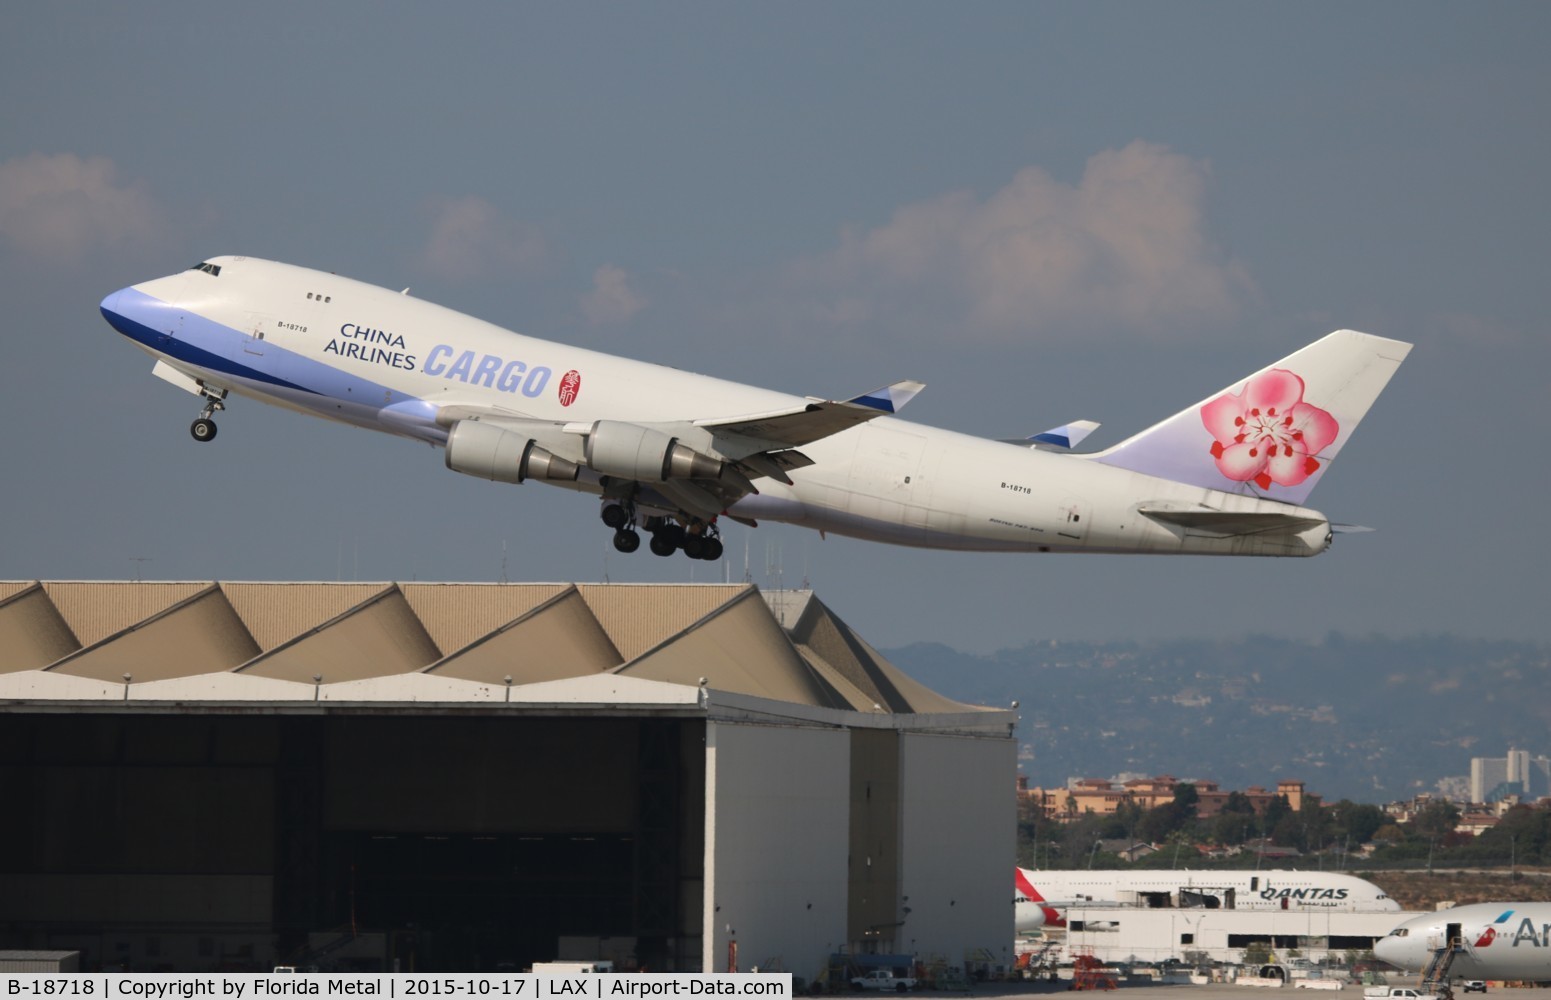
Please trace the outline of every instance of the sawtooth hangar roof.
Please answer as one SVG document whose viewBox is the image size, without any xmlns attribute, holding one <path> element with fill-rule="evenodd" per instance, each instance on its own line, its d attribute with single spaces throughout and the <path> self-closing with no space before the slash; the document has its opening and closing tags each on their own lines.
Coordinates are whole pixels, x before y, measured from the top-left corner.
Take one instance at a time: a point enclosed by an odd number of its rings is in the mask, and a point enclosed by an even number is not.
<svg viewBox="0 0 1551 1000">
<path fill-rule="evenodd" d="M 192 701 L 659 702 L 697 703 L 701 688 L 818 709 L 891 715 L 981 716 L 993 725 L 1005 712 L 950 701 L 902 674 L 809 591 L 761 592 L 751 584 L 728 585 L 15 581 L 0 583 L 0 701 Z"/>
</svg>

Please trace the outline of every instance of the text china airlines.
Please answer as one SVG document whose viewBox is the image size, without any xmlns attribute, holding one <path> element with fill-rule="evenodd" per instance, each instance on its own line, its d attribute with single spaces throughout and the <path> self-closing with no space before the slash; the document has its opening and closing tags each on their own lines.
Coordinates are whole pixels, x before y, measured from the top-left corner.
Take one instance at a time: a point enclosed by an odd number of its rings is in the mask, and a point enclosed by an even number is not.
<svg viewBox="0 0 1551 1000">
<path fill-rule="evenodd" d="M 420 368 L 426 374 L 535 398 L 544 392 L 553 374 L 548 366 L 529 366 L 523 361 L 489 354 L 479 355 L 470 350 L 458 351 L 449 344 L 438 344 L 430 350 Z M 340 329 L 340 338 L 330 339 L 323 352 L 409 371 L 417 370 L 417 356 L 407 353 L 407 345 L 402 335 L 345 322 Z M 572 369 L 562 377 L 558 393 L 562 404 L 569 407 L 579 393 L 581 385 L 580 374 Z"/>
</svg>

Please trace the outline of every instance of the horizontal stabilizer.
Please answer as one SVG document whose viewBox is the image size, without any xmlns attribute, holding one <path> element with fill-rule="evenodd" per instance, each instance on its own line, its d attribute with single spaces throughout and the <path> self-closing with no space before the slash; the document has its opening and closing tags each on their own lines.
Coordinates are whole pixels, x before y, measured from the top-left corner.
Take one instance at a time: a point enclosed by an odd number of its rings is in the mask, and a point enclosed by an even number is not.
<svg viewBox="0 0 1551 1000">
<path fill-rule="evenodd" d="M 1196 508 L 1178 509 L 1142 506 L 1138 512 L 1155 521 L 1200 533 L 1224 537 L 1275 532 L 1296 532 L 1323 524 L 1323 519 L 1278 512 L 1238 512 Z"/>
</svg>

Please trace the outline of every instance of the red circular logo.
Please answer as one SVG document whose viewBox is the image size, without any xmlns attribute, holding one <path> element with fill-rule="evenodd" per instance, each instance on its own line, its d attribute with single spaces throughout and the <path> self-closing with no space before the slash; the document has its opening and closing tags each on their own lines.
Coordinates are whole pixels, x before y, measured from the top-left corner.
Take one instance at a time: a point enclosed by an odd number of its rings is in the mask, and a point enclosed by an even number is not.
<svg viewBox="0 0 1551 1000">
<path fill-rule="evenodd" d="M 558 397 L 563 407 L 570 407 L 579 394 L 581 386 L 581 377 L 578 371 L 570 369 L 559 382 Z"/>
</svg>

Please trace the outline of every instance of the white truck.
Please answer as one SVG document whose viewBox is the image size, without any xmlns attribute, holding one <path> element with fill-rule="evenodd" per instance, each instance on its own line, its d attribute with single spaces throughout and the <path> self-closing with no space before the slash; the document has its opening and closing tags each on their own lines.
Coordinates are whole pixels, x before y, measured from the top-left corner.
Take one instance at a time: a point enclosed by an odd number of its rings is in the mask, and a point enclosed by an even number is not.
<svg viewBox="0 0 1551 1000">
<path fill-rule="evenodd" d="M 865 976 L 853 977 L 850 981 L 851 987 L 854 991 L 873 990 L 904 992 L 916 988 L 918 982 L 915 978 L 906 976 L 902 977 L 895 975 L 892 970 L 885 968 L 872 969 Z"/>
<path fill-rule="evenodd" d="M 1413 988 L 1405 987 L 1374 986 L 1365 988 L 1363 992 L 1364 1000 L 1442 1000 L 1438 994 L 1426 992 Z"/>
</svg>

